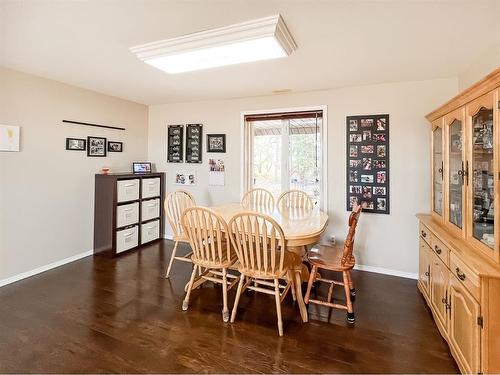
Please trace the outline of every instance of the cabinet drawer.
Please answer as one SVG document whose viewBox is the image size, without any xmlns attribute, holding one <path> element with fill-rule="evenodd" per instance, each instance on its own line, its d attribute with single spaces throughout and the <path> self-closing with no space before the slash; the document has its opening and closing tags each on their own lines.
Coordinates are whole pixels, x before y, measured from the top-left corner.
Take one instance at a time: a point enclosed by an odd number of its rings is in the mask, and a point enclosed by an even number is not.
<svg viewBox="0 0 500 375">
<path fill-rule="evenodd" d="M 160 178 L 144 178 L 142 181 L 142 198 L 147 198 L 160 196 Z"/>
<path fill-rule="evenodd" d="M 431 237 L 431 233 L 427 227 L 424 224 L 420 223 L 420 235 L 423 240 L 428 244 L 431 245 L 431 240 L 430 242 Z"/>
<path fill-rule="evenodd" d="M 480 280 L 479 275 L 470 269 L 458 256 L 451 252 L 450 261 L 450 272 L 453 274 L 455 278 L 459 280 L 474 297 L 477 300 L 479 300 L 480 294 Z"/>
<path fill-rule="evenodd" d="M 133 227 L 122 230 L 117 231 L 116 236 L 116 253 L 122 252 L 138 246 L 138 225 Z"/>
<path fill-rule="evenodd" d="M 137 223 L 139 220 L 139 203 L 138 202 L 134 203 L 125 205 L 117 206 L 117 222 L 116 226 L 121 227 Z"/>
<path fill-rule="evenodd" d="M 431 248 L 443 262 L 446 266 L 449 266 L 449 257 L 450 251 L 435 235 L 431 235 Z"/>
<path fill-rule="evenodd" d="M 158 199 L 153 199 L 151 200 L 144 201 L 143 200 L 141 209 L 142 215 L 142 221 L 145 221 L 160 217 L 160 200 Z"/>
<path fill-rule="evenodd" d="M 159 220 L 158 220 L 150 222 L 141 225 L 141 244 L 143 244 L 159 238 L 159 228 L 160 230 Z"/>
<path fill-rule="evenodd" d="M 139 182 L 138 178 L 133 180 L 123 180 L 117 181 L 117 201 L 122 202 L 134 200 L 139 200 Z"/>
</svg>

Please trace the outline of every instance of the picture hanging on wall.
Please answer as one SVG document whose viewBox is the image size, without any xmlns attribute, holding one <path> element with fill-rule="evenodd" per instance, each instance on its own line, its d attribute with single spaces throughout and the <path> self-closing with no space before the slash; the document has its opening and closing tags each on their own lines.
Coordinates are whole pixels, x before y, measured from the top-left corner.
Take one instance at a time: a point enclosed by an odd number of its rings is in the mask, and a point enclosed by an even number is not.
<svg viewBox="0 0 500 375">
<path fill-rule="evenodd" d="M 196 176 L 195 172 L 177 172 L 175 175 L 175 184 L 178 185 L 192 186 L 196 185 Z"/>
<path fill-rule="evenodd" d="M 105 157 L 106 155 L 106 138 L 100 137 L 87 136 L 87 156 L 92 157 Z"/>
<path fill-rule="evenodd" d="M 381 115 L 351 116 L 346 117 L 347 164 L 346 169 L 347 188 L 346 195 L 346 208 L 350 212 L 355 202 L 363 206 L 363 212 L 386 214 L 390 214 L 389 177 L 389 114 Z"/>
<path fill-rule="evenodd" d="M 123 144 L 122 142 L 108 141 L 108 152 L 123 152 Z"/>
<path fill-rule="evenodd" d="M 209 158 L 209 171 L 208 180 L 210 186 L 225 186 L 225 167 L 223 159 L 215 159 Z"/>
<path fill-rule="evenodd" d="M 187 124 L 186 127 L 186 154 L 185 159 L 186 163 L 202 163 L 202 124 Z"/>
<path fill-rule="evenodd" d="M 167 162 L 174 163 L 183 163 L 183 147 L 184 125 L 169 125 L 167 132 L 167 143 L 168 141 L 167 150 Z"/>
<path fill-rule="evenodd" d="M 17 152 L 20 150 L 20 126 L 0 125 L 0 151 L 4 151 Z"/>
<path fill-rule="evenodd" d="M 87 150 L 86 149 L 86 141 L 85 139 L 71 138 L 66 138 L 66 150 L 83 151 Z"/>
<path fill-rule="evenodd" d="M 226 151 L 226 140 L 225 142 L 226 135 L 224 134 L 207 134 L 207 152 L 214 153 L 218 152 L 219 153 L 225 153 Z"/>
</svg>

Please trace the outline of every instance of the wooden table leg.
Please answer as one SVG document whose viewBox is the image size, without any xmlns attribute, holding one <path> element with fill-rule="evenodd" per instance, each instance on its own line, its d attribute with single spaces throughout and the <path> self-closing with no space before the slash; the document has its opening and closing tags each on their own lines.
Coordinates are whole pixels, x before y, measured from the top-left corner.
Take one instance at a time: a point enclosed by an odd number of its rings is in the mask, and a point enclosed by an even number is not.
<svg viewBox="0 0 500 375">
<path fill-rule="evenodd" d="M 307 308 L 304 302 L 302 294 L 302 285 L 301 270 L 296 270 L 298 271 L 294 271 L 295 279 L 293 285 L 296 291 L 296 297 L 300 312 L 303 322 L 308 322 L 308 315 Z"/>
</svg>

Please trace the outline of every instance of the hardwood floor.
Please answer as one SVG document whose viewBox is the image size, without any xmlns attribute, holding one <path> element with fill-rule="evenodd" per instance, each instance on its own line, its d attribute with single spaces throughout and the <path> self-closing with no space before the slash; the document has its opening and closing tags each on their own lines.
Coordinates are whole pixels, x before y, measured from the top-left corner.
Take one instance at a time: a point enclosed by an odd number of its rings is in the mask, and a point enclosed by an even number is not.
<svg viewBox="0 0 500 375">
<path fill-rule="evenodd" d="M 276 326 L 274 296 L 246 293 L 242 296 L 236 323 L 222 323 L 221 312 L 222 301 L 220 287 L 204 286 L 202 290 L 193 291 L 189 311 L 181 311 L 183 288 L 189 277 L 191 265 L 181 262 L 174 263 L 171 280 L 162 279 L 173 243 L 169 241 L 163 241 L 144 248 L 139 252 L 125 254 L 117 258 L 89 257 L 5 287 L 0 288 L 0 372 L 72 373 L 147 372 L 160 373 L 183 372 L 251 373 L 256 372 L 332 373 L 337 372 L 390 373 L 457 373 L 458 369 L 437 329 L 423 300 L 417 290 L 416 281 L 364 272 L 354 272 L 353 277 L 357 291 L 355 306 L 356 325 L 346 324 L 344 312 L 313 305 L 309 307 L 310 323 L 301 323 L 300 314 L 289 295 L 283 303 L 284 337 L 279 338 Z M 236 291 L 231 289 L 229 296 L 230 308 Z"/>
</svg>

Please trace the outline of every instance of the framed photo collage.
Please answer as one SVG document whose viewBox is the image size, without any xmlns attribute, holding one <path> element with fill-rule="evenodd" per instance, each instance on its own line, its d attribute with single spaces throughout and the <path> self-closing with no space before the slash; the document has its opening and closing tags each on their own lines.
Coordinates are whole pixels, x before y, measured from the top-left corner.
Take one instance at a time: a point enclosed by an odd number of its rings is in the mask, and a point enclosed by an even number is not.
<svg viewBox="0 0 500 375">
<path fill-rule="evenodd" d="M 364 212 L 390 214 L 389 175 L 389 115 L 350 116 L 346 117 L 347 159 L 347 175 L 346 210 L 351 211 L 355 202 L 362 205 Z"/>
</svg>

